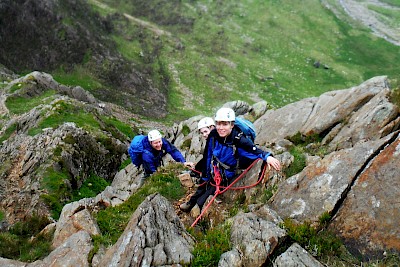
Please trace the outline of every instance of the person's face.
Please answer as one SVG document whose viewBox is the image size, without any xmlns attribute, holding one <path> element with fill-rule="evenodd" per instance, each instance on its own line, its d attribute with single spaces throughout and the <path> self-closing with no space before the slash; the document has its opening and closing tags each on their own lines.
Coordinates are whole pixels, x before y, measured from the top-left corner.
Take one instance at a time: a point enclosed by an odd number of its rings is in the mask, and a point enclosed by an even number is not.
<svg viewBox="0 0 400 267">
<path fill-rule="evenodd" d="M 162 148 L 162 140 L 161 138 L 150 142 L 151 146 L 155 149 L 157 150 L 161 150 Z"/>
<path fill-rule="evenodd" d="M 203 138 L 207 139 L 207 138 L 210 133 L 212 129 L 211 127 L 204 127 L 199 130 L 200 134 L 204 137 Z"/>
<path fill-rule="evenodd" d="M 217 121 L 216 124 L 216 128 L 218 133 L 220 137 L 224 137 L 228 136 L 231 132 L 234 126 L 233 123 L 226 121 Z"/>
</svg>

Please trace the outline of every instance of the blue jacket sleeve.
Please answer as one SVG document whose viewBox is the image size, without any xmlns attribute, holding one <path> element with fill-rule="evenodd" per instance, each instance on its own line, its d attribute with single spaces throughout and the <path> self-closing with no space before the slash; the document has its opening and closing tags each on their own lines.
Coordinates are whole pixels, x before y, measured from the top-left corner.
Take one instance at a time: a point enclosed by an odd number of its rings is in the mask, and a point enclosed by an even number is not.
<svg viewBox="0 0 400 267">
<path fill-rule="evenodd" d="M 256 146 L 252 141 L 247 138 L 243 136 L 242 135 L 237 144 L 237 146 L 247 152 L 255 155 L 259 158 L 263 160 L 266 160 L 268 156 L 271 156 L 271 153 L 264 151 Z"/>
<path fill-rule="evenodd" d="M 162 140 L 163 142 L 163 146 L 165 147 L 165 151 L 170 154 L 175 161 L 184 163 L 185 162 L 187 161 L 185 159 L 179 150 L 167 140 L 163 138 Z"/>
</svg>

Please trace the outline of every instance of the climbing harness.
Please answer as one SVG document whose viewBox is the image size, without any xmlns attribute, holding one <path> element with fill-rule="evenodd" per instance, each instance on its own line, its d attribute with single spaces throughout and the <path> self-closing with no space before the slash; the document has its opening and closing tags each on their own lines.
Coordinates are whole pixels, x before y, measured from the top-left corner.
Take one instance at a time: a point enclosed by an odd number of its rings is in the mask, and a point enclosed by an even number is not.
<svg viewBox="0 0 400 267">
<path fill-rule="evenodd" d="M 233 185 L 243 178 L 246 173 L 260 160 L 263 160 L 261 159 L 255 159 L 252 164 L 248 167 L 231 183 L 227 186 L 221 186 L 222 178 L 219 168 L 217 165 L 213 165 L 213 169 L 214 177 L 215 184 L 211 183 L 211 185 L 216 187 L 215 193 L 214 194 L 211 200 L 192 224 L 191 227 L 194 227 L 204 214 L 211 205 L 218 195 L 222 194 L 228 190 L 230 189 L 235 190 L 245 189 L 253 187 L 257 185 L 262 181 L 265 174 L 267 165 L 266 161 L 263 161 L 257 182 L 251 185 L 247 186 L 245 186 L 233 187 Z"/>
</svg>

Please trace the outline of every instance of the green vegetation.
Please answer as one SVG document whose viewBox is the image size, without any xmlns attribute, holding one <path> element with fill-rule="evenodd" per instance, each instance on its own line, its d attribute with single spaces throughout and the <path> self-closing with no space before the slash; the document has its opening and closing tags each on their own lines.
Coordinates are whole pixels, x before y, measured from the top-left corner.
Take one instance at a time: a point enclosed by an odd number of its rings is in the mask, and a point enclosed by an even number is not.
<svg viewBox="0 0 400 267">
<path fill-rule="evenodd" d="M 387 8 L 374 5 L 368 5 L 368 8 L 380 14 L 380 16 L 378 17 L 382 22 L 391 26 L 394 28 L 399 28 L 400 26 L 400 13 L 396 10 L 389 9 Z"/>
<path fill-rule="evenodd" d="M 288 151 L 294 156 L 294 160 L 291 165 L 287 168 L 283 170 L 286 176 L 286 177 L 290 177 L 302 171 L 306 165 L 306 157 L 303 148 L 296 146 L 294 147 L 293 147 Z"/>
<path fill-rule="evenodd" d="M 94 174 L 92 174 L 87 178 L 79 189 L 78 191 L 73 192 L 73 197 L 72 201 L 76 201 L 83 198 L 87 198 L 94 197 L 98 194 L 102 192 L 106 187 L 110 185 L 110 183 L 103 178 L 98 176 Z"/>
<path fill-rule="evenodd" d="M 52 97 L 56 94 L 54 90 L 47 90 L 47 91 L 40 95 L 39 96 L 31 97 L 15 95 L 9 96 L 6 101 L 6 105 L 10 112 L 16 114 L 22 114 L 29 111 L 35 107 L 41 104 L 47 104 L 51 102 L 54 98 Z"/>
<path fill-rule="evenodd" d="M 4 212 L 0 210 L 0 222 L 4 220 L 5 217 Z"/>
<path fill-rule="evenodd" d="M 4 141 L 8 139 L 16 130 L 17 126 L 14 122 L 12 125 L 10 125 L 0 137 L 0 144 Z"/>
<path fill-rule="evenodd" d="M 231 249 L 230 236 L 231 225 L 229 223 L 219 224 L 216 228 L 209 229 L 204 233 L 200 232 L 196 233 L 192 231 L 195 238 L 197 242 L 192 253 L 194 257 L 192 261 L 191 266 L 196 267 L 217 266 L 221 256 L 223 253 L 228 251 Z"/>
<path fill-rule="evenodd" d="M 300 224 L 295 223 L 289 219 L 285 219 L 283 225 L 284 229 L 286 229 L 288 236 L 294 241 L 300 244 L 304 248 L 308 250 L 311 254 L 318 257 L 325 256 L 340 256 L 343 245 L 340 239 L 330 232 L 326 230 L 319 231 L 315 228 L 308 222 Z"/>
<path fill-rule="evenodd" d="M 398 86 L 398 87 L 392 90 L 390 96 L 390 102 L 398 106 L 399 108 L 400 106 L 400 86 Z"/>
<path fill-rule="evenodd" d="M 9 231 L 0 233 L 0 257 L 4 257 L 27 262 L 31 262 L 46 257 L 51 251 L 51 243 L 53 233 L 42 233 L 40 232 L 44 227 L 50 223 L 48 219 L 34 214 L 32 217 L 28 217 L 25 221 L 14 224 Z"/>
<path fill-rule="evenodd" d="M 86 68 L 82 65 L 78 65 L 71 71 L 65 71 L 62 67 L 56 71 L 52 73 L 53 78 L 58 82 L 65 85 L 74 86 L 80 86 L 85 89 L 89 91 L 94 91 L 99 88 L 103 86 L 101 82 Z"/>
<path fill-rule="evenodd" d="M 40 122 L 36 128 L 29 129 L 28 134 L 33 136 L 41 132 L 45 128 L 55 128 L 59 126 L 65 122 L 73 122 L 77 124 L 77 126 L 81 127 L 91 132 L 96 132 L 97 129 L 100 129 L 100 125 L 98 121 L 94 116 L 94 115 L 75 105 L 73 105 L 65 101 L 59 101 L 53 105 L 53 109 L 52 114 L 46 117 Z"/>
<path fill-rule="evenodd" d="M 400 7 L 400 1 L 398 0 L 380 0 L 380 1 L 391 5 L 394 6 Z"/>
<path fill-rule="evenodd" d="M 232 0 L 223 2 L 195 1 L 130 1 L 126 0 L 118 1 L 103 0 L 99 6 L 95 1 L 91 3 L 108 14 L 119 11 L 132 15 L 135 19 L 117 21 L 117 28 L 124 30 L 114 36 L 119 51 L 126 57 L 147 68 L 158 81 L 158 85 L 166 85 L 169 92 L 168 100 L 170 112 L 167 119 L 171 122 L 175 119 L 200 113 L 209 115 L 224 102 L 239 99 L 253 103 L 253 93 L 264 99 L 276 108 L 305 97 L 316 96 L 329 90 L 347 88 L 374 76 L 385 74 L 391 77 L 399 77 L 395 66 L 400 58 L 399 48 L 383 40 L 372 35 L 364 29 L 357 29 L 339 20 L 318 1 L 312 0 L 298 2 L 254 1 L 237 2 Z M 194 97 L 188 99 L 194 107 L 184 107 L 188 97 L 183 88 L 188 88 Z M 156 30 L 169 32 L 174 38 L 167 34 L 161 34 L 155 39 Z M 326 67 L 314 68 L 313 63 L 317 61 Z M 146 24 L 140 23 L 138 19 L 143 20 Z"/>
<path fill-rule="evenodd" d="M 328 152 L 328 147 L 321 145 L 322 136 L 317 134 L 309 136 L 305 136 L 299 133 L 295 135 L 290 137 L 285 137 L 295 145 L 288 150 L 294 156 L 294 160 L 290 166 L 284 170 L 286 177 L 289 177 L 300 172 L 306 165 L 306 154 L 318 156 L 323 158 Z"/>
<path fill-rule="evenodd" d="M 42 188 L 47 190 L 48 194 L 44 194 L 39 197 L 50 207 L 52 213 L 52 218 L 58 219 L 61 212 L 64 204 L 71 198 L 71 191 L 68 185 L 69 174 L 64 171 L 56 171 L 51 167 L 49 167 L 43 176 L 42 185 L 41 183 Z"/>
</svg>

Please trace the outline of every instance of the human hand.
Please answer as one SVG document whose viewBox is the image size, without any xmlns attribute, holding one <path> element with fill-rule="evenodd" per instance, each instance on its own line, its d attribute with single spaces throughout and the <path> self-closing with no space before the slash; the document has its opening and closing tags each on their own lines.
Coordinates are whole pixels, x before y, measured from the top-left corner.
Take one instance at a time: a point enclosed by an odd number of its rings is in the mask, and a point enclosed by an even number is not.
<svg viewBox="0 0 400 267">
<path fill-rule="evenodd" d="M 275 158 L 271 156 L 268 156 L 266 162 L 267 160 L 267 163 L 270 169 L 272 166 L 275 170 L 279 171 L 281 168 L 280 161 Z"/>
<path fill-rule="evenodd" d="M 184 162 L 184 166 L 192 168 L 196 167 L 194 166 L 196 165 L 192 162 Z"/>
</svg>

